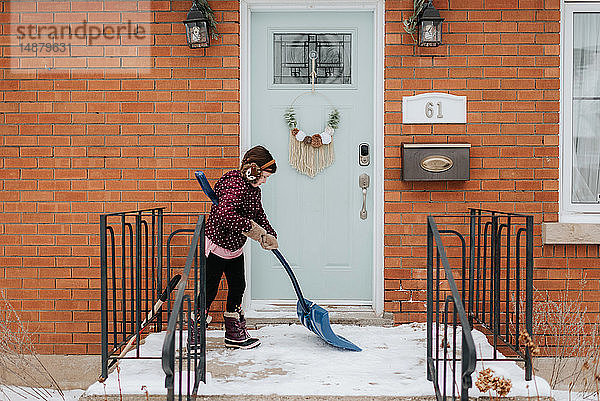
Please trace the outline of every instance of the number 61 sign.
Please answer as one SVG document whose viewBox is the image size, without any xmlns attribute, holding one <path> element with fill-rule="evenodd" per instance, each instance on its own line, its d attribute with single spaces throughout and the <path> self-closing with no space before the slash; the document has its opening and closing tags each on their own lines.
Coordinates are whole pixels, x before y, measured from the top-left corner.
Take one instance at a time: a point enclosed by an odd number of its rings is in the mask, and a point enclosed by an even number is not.
<svg viewBox="0 0 600 401">
<path fill-rule="evenodd" d="M 425 93 L 414 96 L 407 96 L 403 97 L 402 111 L 403 119 L 403 124 L 421 124 L 466 123 L 466 96 L 459 96 L 443 93 Z"/>
</svg>

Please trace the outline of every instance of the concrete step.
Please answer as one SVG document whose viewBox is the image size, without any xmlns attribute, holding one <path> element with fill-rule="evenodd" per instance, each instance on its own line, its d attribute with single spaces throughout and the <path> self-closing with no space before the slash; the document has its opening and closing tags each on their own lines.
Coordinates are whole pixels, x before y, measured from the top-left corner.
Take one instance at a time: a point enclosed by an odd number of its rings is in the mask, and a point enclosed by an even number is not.
<svg viewBox="0 0 600 401">
<path fill-rule="evenodd" d="M 381 316 L 376 315 L 371 306 L 341 305 L 324 304 L 318 304 L 329 312 L 330 323 L 335 324 L 339 324 L 363 326 L 377 326 L 390 327 L 394 325 L 393 314 L 389 313 L 385 313 Z M 251 328 L 259 328 L 267 325 L 282 324 L 298 324 L 299 322 L 296 310 L 296 304 L 282 304 L 267 303 L 256 306 L 255 309 L 246 313 L 247 325 Z"/>
<path fill-rule="evenodd" d="M 195 401 L 237 401 L 241 400 L 256 401 L 393 401 L 436 401 L 436 396 L 430 396 L 401 397 L 391 396 L 344 396 L 334 395 L 330 396 L 314 395 L 249 395 L 242 394 L 238 395 L 197 395 Z M 110 395 L 106 396 L 102 395 L 88 396 L 81 397 L 78 401 L 146 401 L 150 400 L 155 401 L 166 399 L 165 395 L 129 395 L 125 394 L 123 395 Z M 555 401 L 550 397 L 503 397 L 501 401 Z M 470 397 L 470 400 L 477 401 L 493 401 L 495 397 L 486 397 L 475 398 Z"/>
</svg>

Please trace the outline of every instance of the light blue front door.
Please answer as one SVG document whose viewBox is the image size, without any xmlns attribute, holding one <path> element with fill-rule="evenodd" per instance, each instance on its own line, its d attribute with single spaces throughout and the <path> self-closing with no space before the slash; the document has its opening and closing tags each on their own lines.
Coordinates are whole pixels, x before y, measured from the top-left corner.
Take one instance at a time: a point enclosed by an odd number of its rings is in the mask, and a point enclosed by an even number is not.
<svg viewBox="0 0 600 401">
<path fill-rule="evenodd" d="M 359 175 L 366 174 L 372 178 L 372 160 L 366 165 L 359 165 L 359 149 L 361 144 L 368 144 L 373 155 L 374 81 L 374 65 L 373 14 L 369 12 L 252 12 L 250 46 L 250 129 L 251 145 L 262 144 L 270 150 L 277 161 L 278 169 L 261 188 L 264 208 L 278 235 L 280 249 L 294 270 L 306 298 L 315 301 L 368 304 L 373 300 L 373 203 L 372 184 L 367 190 L 365 207 L 366 219 L 360 218 L 363 207 L 363 193 L 359 185 Z M 313 178 L 294 170 L 288 162 L 290 133 L 283 117 L 287 108 L 293 101 L 299 128 L 309 134 L 323 132 L 332 107 L 340 111 L 340 124 L 333 136 L 335 162 Z M 275 301 L 296 299 L 286 273 L 272 254 L 253 243 L 251 253 L 251 300 Z M 307 57 L 313 49 L 317 55 L 315 63 L 317 75 L 316 94 L 311 93 L 310 75 L 312 66 Z"/>
</svg>

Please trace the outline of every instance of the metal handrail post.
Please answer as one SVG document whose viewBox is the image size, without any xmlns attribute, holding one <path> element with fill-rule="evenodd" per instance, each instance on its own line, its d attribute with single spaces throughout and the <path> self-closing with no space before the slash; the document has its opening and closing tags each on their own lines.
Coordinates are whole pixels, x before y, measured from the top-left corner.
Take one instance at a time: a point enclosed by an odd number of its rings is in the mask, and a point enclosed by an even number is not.
<svg viewBox="0 0 600 401">
<path fill-rule="evenodd" d="M 468 291 L 469 295 L 468 300 L 468 309 L 467 314 L 469 321 L 470 325 L 473 326 L 473 315 L 474 307 L 473 303 L 474 293 L 474 286 L 475 272 L 474 274 L 475 264 L 474 262 L 475 258 L 475 211 L 471 208 L 469 222 L 470 223 L 469 230 L 469 245 L 470 249 L 469 266 L 469 284 Z"/>
<path fill-rule="evenodd" d="M 163 277 L 162 273 L 163 267 L 163 252 L 163 210 L 161 207 L 157 212 L 157 252 L 157 275 L 157 291 L 162 291 L 161 285 Z M 157 318 L 157 325 L 162 328 L 162 314 L 159 314 Z M 170 297 L 167 302 L 167 317 L 170 312 Z"/>
<path fill-rule="evenodd" d="M 533 330 L 533 257 L 533 216 L 527 216 L 526 219 L 526 318 L 526 328 L 531 337 L 534 335 Z M 532 374 L 533 370 L 530 349 L 526 347 L 525 361 L 526 379 L 528 381 L 532 379 Z"/>
<path fill-rule="evenodd" d="M 101 378 L 108 378 L 108 304 L 107 299 L 108 295 L 107 278 L 107 271 L 108 267 L 107 260 L 107 242 L 106 235 L 107 227 L 106 216 L 102 215 L 100 217 L 100 252 L 101 286 L 101 355 Z"/>
<path fill-rule="evenodd" d="M 467 337 L 464 331 L 462 331 L 462 338 L 461 345 L 462 343 L 461 365 L 461 387 L 462 385 L 461 394 L 461 401 L 469 401 L 468 393 L 468 389 L 472 388 L 472 378 L 471 376 L 472 370 L 470 370 L 470 362 L 476 359 L 476 355 L 472 354 L 471 353 L 468 346 L 469 342 Z"/>
<path fill-rule="evenodd" d="M 433 312 L 433 237 L 430 220 L 433 217 L 429 216 L 427 218 L 427 312 L 427 341 L 426 345 L 427 349 L 427 359 L 429 360 L 432 356 L 433 346 L 432 348 Z M 429 363 L 427 363 L 427 380 L 432 381 L 433 378 Z"/>
<path fill-rule="evenodd" d="M 201 346 L 200 355 L 200 361 L 196 367 L 200 366 L 202 369 L 196 369 L 196 375 L 194 389 L 194 395 L 198 389 L 199 381 L 206 382 L 206 265 L 205 244 L 205 225 L 202 224 L 199 243 L 199 254 L 200 264 L 195 266 L 196 270 L 196 284 L 199 280 L 199 287 L 195 293 L 200 300 L 198 314 L 201 318 L 200 342 Z M 200 371 L 200 377 L 198 377 L 198 371 Z"/>
<path fill-rule="evenodd" d="M 174 401 L 175 393 L 174 389 L 175 367 L 175 335 L 183 305 L 187 283 L 194 262 L 199 249 L 199 243 L 204 244 L 204 242 L 200 240 L 200 236 L 203 231 L 204 221 L 204 216 L 200 216 L 195 227 L 188 251 L 184 268 L 182 273 L 182 277 L 178 285 L 172 311 L 169 315 L 166 333 L 162 349 L 162 367 L 165 374 L 165 386 L 167 389 L 167 401 Z M 188 230 L 177 230 L 174 232 L 181 231 L 190 231 Z M 167 244 L 167 253 L 169 251 Z M 182 346 L 180 343 L 180 350 Z"/>
<path fill-rule="evenodd" d="M 121 217 L 121 291 L 122 289 L 121 298 L 121 317 L 122 323 L 121 327 L 122 335 L 122 341 L 126 341 L 127 335 L 127 315 L 126 290 L 126 245 L 125 226 L 126 228 L 125 214 L 122 214 Z"/>
<path fill-rule="evenodd" d="M 497 216 L 493 214 L 492 221 L 492 234 L 493 252 L 492 265 L 493 287 L 493 299 L 491 307 L 493 308 L 492 320 L 493 334 L 493 352 L 494 358 L 497 358 L 497 339 L 500 334 L 500 327 L 499 323 L 500 317 L 500 312 L 499 308 L 500 304 L 500 262 L 501 242 L 500 229 Z"/>
<path fill-rule="evenodd" d="M 135 299 L 136 343 L 136 357 L 139 357 L 139 347 L 141 336 L 141 295 L 141 288 L 142 252 L 141 225 L 141 213 L 137 213 L 135 217 L 136 232 L 135 245 Z"/>
<path fill-rule="evenodd" d="M 438 255 L 444 270 L 446 279 L 449 285 L 453 300 L 454 306 L 458 315 L 464 338 L 462 351 L 461 386 L 461 401 L 468 401 L 468 390 L 472 385 L 472 381 L 469 376 L 474 372 L 476 365 L 476 354 L 475 345 L 471 334 L 471 330 L 461 297 L 458 291 L 447 256 L 445 249 L 442 243 L 440 233 L 433 217 L 428 216 L 428 225 L 430 225 Z M 436 353 L 436 360 L 438 356 Z"/>
</svg>

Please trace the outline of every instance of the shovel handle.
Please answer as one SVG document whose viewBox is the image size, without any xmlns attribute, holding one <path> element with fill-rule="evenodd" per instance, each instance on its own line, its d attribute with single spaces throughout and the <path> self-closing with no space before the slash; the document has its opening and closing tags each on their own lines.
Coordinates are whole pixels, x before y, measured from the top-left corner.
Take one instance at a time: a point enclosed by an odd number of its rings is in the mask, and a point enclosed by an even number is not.
<svg viewBox="0 0 600 401">
<path fill-rule="evenodd" d="M 289 276 L 299 301 L 301 301 L 302 308 L 305 314 L 309 314 L 309 308 L 306 300 L 303 296 L 300 287 L 294 274 L 291 268 L 283 256 L 278 249 L 273 249 L 272 251 L 284 268 Z"/>
<path fill-rule="evenodd" d="M 292 282 L 295 291 L 299 301 L 301 301 L 302 308 L 305 314 L 308 314 L 309 310 L 309 305 L 308 307 L 307 302 L 303 296 L 300 288 L 296 278 L 291 268 L 281 253 L 276 249 L 271 250 L 273 253 L 281 263 L 286 271 Z M 196 171 L 195 174 L 196 177 L 206 195 L 209 197 L 213 204 L 218 205 L 218 198 L 216 194 L 210 185 L 205 175 L 202 171 Z"/>
</svg>

